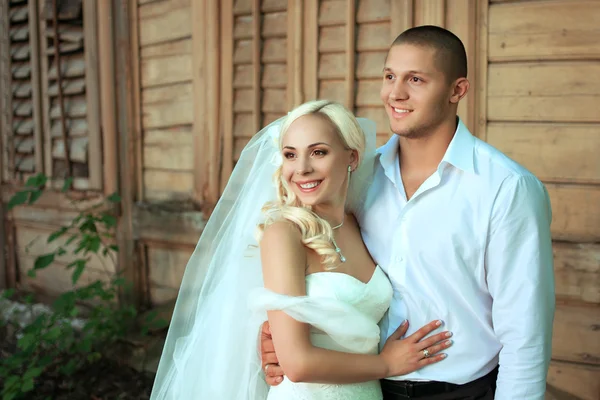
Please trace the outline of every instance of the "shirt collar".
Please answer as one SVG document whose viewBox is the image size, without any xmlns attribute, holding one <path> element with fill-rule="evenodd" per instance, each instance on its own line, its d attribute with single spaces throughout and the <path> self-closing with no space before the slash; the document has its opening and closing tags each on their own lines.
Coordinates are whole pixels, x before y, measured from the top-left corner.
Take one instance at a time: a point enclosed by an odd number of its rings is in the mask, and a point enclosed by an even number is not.
<svg viewBox="0 0 600 400">
<path fill-rule="evenodd" d="M 457 117 L 458 121 L 458 125 L 455 134 L 448 147 L 443 157 L 442 161 L 450 164 L 457 168 L 466 172 L 474 172 L 474 156 L 475 138 L 464 124 L 461 119 Z"/>
<path fill-rule="evenodd" d="M 473 159 L 474 155 L 475 139 L 468 129 L 464 124 L 461 119 L 457 117 L 458 123 L 456 131 L 445 153 L 441 163 L 447 163 L 466 172 L 474 172 L 474 163 Z M 376 151 L 380 155 L 379 160 L 385 170 L 391 167 L 394 167 L 397 162 L 397 155 L 399 136 L 394 134 L 387 142 Z"/>
</svg>

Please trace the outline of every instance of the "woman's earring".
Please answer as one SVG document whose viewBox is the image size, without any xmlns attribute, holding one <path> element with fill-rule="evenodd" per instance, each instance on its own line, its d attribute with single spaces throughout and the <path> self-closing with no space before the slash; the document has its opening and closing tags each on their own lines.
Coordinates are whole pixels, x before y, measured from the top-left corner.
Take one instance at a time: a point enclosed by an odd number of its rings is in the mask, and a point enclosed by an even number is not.
<svg viewBox="0 0 600 400">
<path fill-rule="evenodd" d="M 348 165 L 348 171 L 349 173 L 352 172 L 352 168 L 351 165 Z"/>
</svg>

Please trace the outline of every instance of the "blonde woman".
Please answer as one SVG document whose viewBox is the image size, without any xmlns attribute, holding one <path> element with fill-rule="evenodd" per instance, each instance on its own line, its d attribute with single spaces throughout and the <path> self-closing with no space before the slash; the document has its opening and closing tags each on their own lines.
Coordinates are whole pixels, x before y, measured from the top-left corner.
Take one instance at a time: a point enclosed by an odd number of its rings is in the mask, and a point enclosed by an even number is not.
<svg viewBox="0 0 600 400">
<path fill-rule="evenodd" d="M 372 259 L 361 239 L 359 227 L 351 211 L 359 206 L 371 175 L 374 155 L 375 128 L 371 121 L 357 119 L 340 104 L 324 100 L 305 103 L 258 133 L 246 147 L 186 269 L 151 399 L 211 399 L 328 400 L 341 399 L 378 400 L 382 398 L 378 379 L 408 373 L 444 359 L 442 351 L 449 346 L 449 332 L 430 333 L 440 329 L 441 321 L 433 321 L 409 337 L 402 339 L 409 324 L 402 324 L 379 351 L 380 334 L 378 324 L 389 306 L 392 290 L 389 280 Z M 258 349 L 259 328 L 268 319 L 279 362 L 287 374 L 282 383 L 269 391 Z M 280 367 L 265 362 L 266 369 Z M 258 226 L 258 244 L 254 235 Z"/>
</svg>

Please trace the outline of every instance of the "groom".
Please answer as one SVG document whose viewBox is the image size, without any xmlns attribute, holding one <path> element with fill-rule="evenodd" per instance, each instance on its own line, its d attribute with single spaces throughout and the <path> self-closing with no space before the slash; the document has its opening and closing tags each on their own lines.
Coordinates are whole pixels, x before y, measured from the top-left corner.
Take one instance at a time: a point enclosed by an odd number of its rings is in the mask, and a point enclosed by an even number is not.
<svg viewBox="0 0 600 400">
<path fill-rule="evenodd" d="M 541 182 L 527 170 L 472 134 L 457 116 L 458 103 L 468 92 L 466 52 L 460 39 L 445 29 L 433 26 L 421 26 L 404 31 L 393 43 L 386 58 L 380 95 L 394 136 L 378 152 L 375 176 L 364 206 L 357 216 L 365 243 L 374 259 L 387 274 L 394 288 L 394 296 L 388 314 L 381 323 L 382 345 L 404 319 L 410 320 L 409 335 L 429 321 L 441 317 L 445 329 L 453 332 L 454 345 L 447 350 L 448 359 L 409 374 L 381 380 L 385 400 L 414 398 L 434 400 L 458 399 L 543 400 L 550 355 L 555 302 L 552 247 L 550 234 L 551 210 L 548 194 Z M 270 364 L 268 383 L 275 386 L 283 377 L 266 326 L 262 343 L 263 361 Z"/>
</svg>

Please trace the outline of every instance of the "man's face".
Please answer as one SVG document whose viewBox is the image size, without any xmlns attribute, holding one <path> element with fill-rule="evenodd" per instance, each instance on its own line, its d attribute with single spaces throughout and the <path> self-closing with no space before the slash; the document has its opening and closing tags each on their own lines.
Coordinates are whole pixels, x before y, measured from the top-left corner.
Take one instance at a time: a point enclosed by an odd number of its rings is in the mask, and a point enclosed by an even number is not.
<svg viewBox="0 0 600 400">
<path fill-rule="evenodd" d="M 436 65 L 436 51 L 430 48 L 408 44 L 393 45 L 389 51 L 383 73 L 383 80 L 380 95 L 388 115 L 391 130 L 396 134 L 408 138 L 418 138 L 433 134 L 435 129 L 451 114 L 456 112 L 452 110 L 450 99 L 453 93 L 453 88 L 444 74 Z"/>
</svg>

